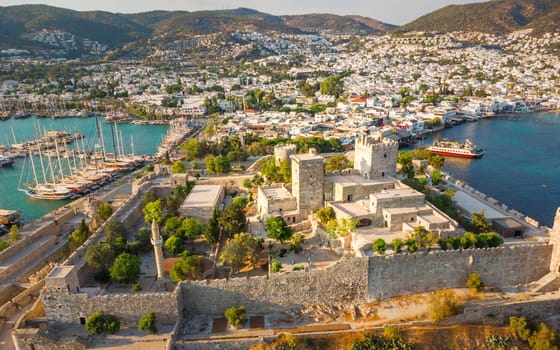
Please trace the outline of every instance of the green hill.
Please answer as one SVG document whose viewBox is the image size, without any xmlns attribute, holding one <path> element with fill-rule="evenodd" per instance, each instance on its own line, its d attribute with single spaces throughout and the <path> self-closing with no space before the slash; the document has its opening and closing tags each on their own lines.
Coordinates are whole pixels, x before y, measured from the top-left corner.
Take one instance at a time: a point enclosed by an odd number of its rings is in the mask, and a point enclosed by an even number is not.
<svg viewBox="0 0 560 350">
<path fill-rule="evenodd" d="M 245 8 L 232 10 L 202 11 L 191 12 L 185 11 L 155 11 L 133 14 L 120 14 L 101 11 L 93 11 L 83 12 L 43 5 L 21 5 L 19 6 L 0 7 L 0 48 L 34 48 L 49 47 L 49 44 L 32 41 L 30 34 L 38 32 L 44 29 L 61 31 L 109 45 L 112 48 L 119 48 L 125 44 L 162 35 L 165 40 L 183 36 L 233 32 L 237 30 L 251 30 L 260 32 L 303 33 L 320 33 L 324 32 L 348 34 L 371 34 L 392 29 L 393 27 L 373 19 L 359 16 L 340 16 L 328 14 L 317 14 L 280 17 Z"/>
<path fill-rule="evenodd" d="M 304 15 L 281 16 L 288 26 L 302 30 L 302 31 L 318 33 L 335 33 L 358 34 L 374 34 L 385 30 L 373 26 L 371 21 L 378 23 L 382 23 L 371 19 L 369 24 L 365 17 L 361 17 L 360 20 L 356 19 L 351 16 L 341 16 L 330 14 L 308 14 Z"/>
<path fill-rule="evenodd" d="M 22 6 L 0 7 L 0 35 L 3 43 L 18 43 L 22 35 L 46 29 L 56 29 L 113 46 L 132 41 L 150 35 L 150 29 L 134 22 L 122 15 L 99 11 L 87 12 L 81 12 L 48 6 L 42 5 L 20 5 Z"/>
<path fill-rule="evenodd" d="M 477 31 L 498 34 L 507 33 L 527 27 L 531 27 L 540 30 L 546 28 L 550 31 L 558 27 L 558 9 L 560 9 L 560 1 L 556 0 L 494 0 L 486 2 L 463 5 L 451 5 L 435 11 L 397 29 L 398 32 L 419 31 L 435 31 L 440 32 L 463 31 Z M 550 27 L 551 23 L 556 23 L 556 27 Z"/>
</svg>

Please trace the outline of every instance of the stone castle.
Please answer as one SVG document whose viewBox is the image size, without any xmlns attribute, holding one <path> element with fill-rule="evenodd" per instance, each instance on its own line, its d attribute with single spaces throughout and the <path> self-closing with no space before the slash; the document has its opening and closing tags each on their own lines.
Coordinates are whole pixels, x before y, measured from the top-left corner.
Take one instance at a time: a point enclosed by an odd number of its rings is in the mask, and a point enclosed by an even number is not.
<svg viewBox="0 0 560 350">
<path fill-rule="evenodd" d="M 394 178 L 396 174 L 398 150 L 398 142 L 384 137 L 380 134 L 373 137 L 363 135 L 357 138 L 354 156 L 354 168 L 339 172 L 324 174 L 323 169 L 324 158 L 317 154 L 313 149 L 307 154 L 292 154 L 295 150 L 293 146 L 282 145 L 275 149 L 275 158 L 277 162 L 290 158 L 292 169 L 292 189 L 290 193 L 284 186 L 259 187 L 257 205 L 259 215 L 263 220 L 270 216 L 282 216 L 286 222 L 291 224 L 306 220 L 311 213 L 326 206 L 332 207 L 338 219 L 354 219 L 360 227 L 382 228 L 392 232 L 400 232 L 402 236 L 420 225 L 442 237 L 456 234 L 458 227 L 457 223 L 425 200 L 425 195 L 410 188 Z M 357 251 L 367 244 L 367 240 L 356 247 Z"/>
</svg>

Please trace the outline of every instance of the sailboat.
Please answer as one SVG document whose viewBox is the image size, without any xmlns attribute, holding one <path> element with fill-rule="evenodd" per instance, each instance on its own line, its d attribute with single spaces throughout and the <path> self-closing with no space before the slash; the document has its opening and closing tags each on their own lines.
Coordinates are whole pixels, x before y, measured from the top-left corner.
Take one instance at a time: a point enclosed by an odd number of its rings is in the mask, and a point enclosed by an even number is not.
<svg viewBox="0 0 560 350">
<path fill-rule="evenodd" d="M 43 182 L 40 182 L 38 177 L 31 149 L 29 149 L 28 154 L 33 175 L 34 183 L 26 184 L 22 187 L 21 185 L 23 176 L 23 171 L 26 166 L 22 167 L 22 171 L 20 177 L 20 185 L 18 190 L 35 199 L 52 200 L 61 200 L 68 199 L 72 196 L 72 192 L 68 187 L 61 183 L 59 183 L 54 175 L 54 170 L 50 157 L 48 159 L 51 181 L 48 181 L 42 157 L 41 146 L 39 143 L 38 150 L 39 160 L 42 172 Z"/>
</svg>

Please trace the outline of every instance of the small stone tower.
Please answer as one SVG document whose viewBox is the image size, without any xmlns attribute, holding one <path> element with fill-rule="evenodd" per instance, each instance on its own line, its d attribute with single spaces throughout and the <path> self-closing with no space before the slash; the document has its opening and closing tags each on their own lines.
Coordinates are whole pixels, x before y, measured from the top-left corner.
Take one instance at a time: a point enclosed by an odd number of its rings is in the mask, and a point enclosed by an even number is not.
<svg viewBox="0 0 560 350">
<path fill-rule="evenodd" d="M 323 181 L 324 169 L 323 171 L 324 158 L 318 155 L 315 149 L 310 149 L 309 154 L 301 154 L 291 155 L 292 165 L 292 195 L 296 198 L 298 211 L 301 215 L 306 216 L 311 212 L 323 207 Z"/>
<path fill-rule="evenodd" d="M 398 142 L 394 140 L 383 137 L 383 133 L 380 129 L 379 134 L 374 137 L 369 137 L 366 135 L 362 135 L 357 138 L 355 145 L 354 168 L 360 172 L 361 176 L 367 179 L 389 176 L 394 177 L 396 173 L 398 150 Z"/>
<path fill-rule="evenodd" d="M 161 237 L 159 227 L 157 222 L 155 218 L 154 218 L 151 226 L 152 236 L 151 242 L 154 248 L 155 255 L 155 259 L 157 271 L 157 278 L 160 279 L 164 278 L 164 271 L 163 254 L 162 249 L 163 241 Z"/>
<path fill-rule="evenodd" d="M 289 160 L 291 155 L 296 154 L 297 154 L 297 150 L 296 145 L 292 144 L 287 144 L 283 145 L 278 145 L 274 147 L 274 153 L 275 165 L 280 167 L 280 163 L 285 160 Z"/>
<path fill-rule="evenodd" d="M 550 271 L 553 272 L 560 272 L 560 208 L 558 208 L 556 214 L 552 230 L 550 233 L 550 243 L 553 244 L 553 248 L 551 260 Z"/>
</svg>

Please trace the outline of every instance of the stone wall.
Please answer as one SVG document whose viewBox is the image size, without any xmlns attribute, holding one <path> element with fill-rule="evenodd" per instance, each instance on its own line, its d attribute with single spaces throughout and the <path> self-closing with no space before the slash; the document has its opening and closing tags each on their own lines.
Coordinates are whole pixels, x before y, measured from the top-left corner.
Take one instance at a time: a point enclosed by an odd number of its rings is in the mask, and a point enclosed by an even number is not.
<svg viewBox="0 0 560 350">
<path fill-rule="evenodd" d="M 31 263 L 58 243 L 58 236 L 54 235 L 48 238 L 45 242 L 24 256 L 20 259 L 12 263 L 4 269 L 2 271 L 0 274 L 0 282 L 4 282 L 10 278 L 12 274 L 27 266 L 31 267 L 30 263 Z"/>
<path fill-rule="evenodd" d="M 419 293 L 444 288 L 465 287 L 465 283 L 470 273 L 479 273 L 486 286 L 504 287 L 530 283 L 539 279 L 548 273 L 552 250 L 552 245 L 539 244 L 541 245 L 527 245 L 505 246 L 489 249 L 474 249 L 451 251 L 438 251 L 429 253 L 401 254 L 386 256 L 378 256 L 369 258 L 368 292 L 371 299 L 383 299 L 406 294 Z"/>
<path fill-rule="evenodd" d="M 367 259 L 353 258 L 345 258 L 324 270 L 301 271 L 279 274 L 273 274 L 269 280 L 265 277 L 241 278 L 226 280 L 213 280 L 188 284 L 180 283 L 180 296 L 183 300 L 185 315 L 194 314 L 203 314 L 222 315 L 228 307 L 245 305 L 249 314 L 265 314 L 290 309 L 299 308 L 303 305 L 352 303 L 367 300 Z"/>
<path fill-rule="evenodd" d="M 88 297 L 88 294 L 70 294 L 50 292 L 43 292 L 42 297 L 45 313 L 48 319 L 60 322 L 75 323 L 80 323 L 80 317 L 88 318 L 95 312 L 100 311 L 117 316 L 123 324 L 132 327 L 136 327 L 140 318 L 145 314 L 152 311 L 156 313 L 158 323 L 169 325 L 174 325 L 179 316 L 179 310 L 177 300 L 177 289 L 171 293 L 156 293 L 112 294 Z"/>
</svg>

